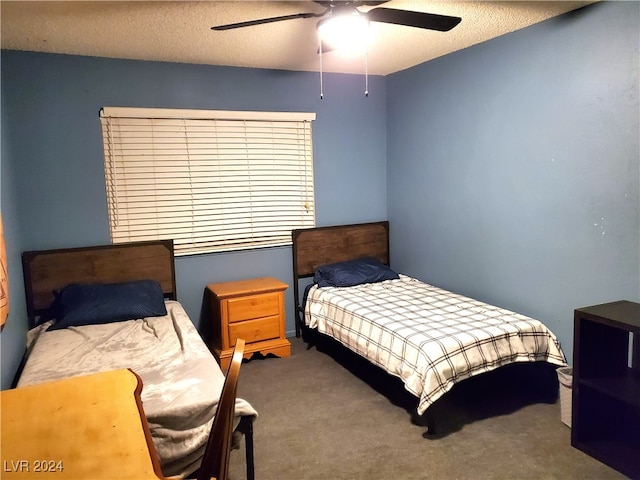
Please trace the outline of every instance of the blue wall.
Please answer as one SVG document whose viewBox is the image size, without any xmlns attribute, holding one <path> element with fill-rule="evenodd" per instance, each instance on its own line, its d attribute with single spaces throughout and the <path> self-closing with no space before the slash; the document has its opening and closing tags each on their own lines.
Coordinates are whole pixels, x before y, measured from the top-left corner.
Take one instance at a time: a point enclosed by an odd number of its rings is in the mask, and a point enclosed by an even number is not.
<svg viewBox="0 0 640 480">
<path fill-rule="evenodd" d="M 10 251 L 11 313 L 2 336 L 2 388 L 10 384 L 25 345 L 26 315 L 20 258 L 21 251 L 102 244 L 109 242 L 99 111 L 101 106 L 131 106 L 232 110 L 303 111 L 318 112 L 313 127 L 317 225 L 324 225 L 386 219 L 386 80 L 378 76 L 370 77 L 370 96 L 364 97 L 364 78 L 358 75 L 324 74 L 324 100 L 319 100 L 319 75 L 310 73 L 117 60 L 74 56 L 2 51 L 2 164 L 2 206 Z M 208 283 L 260 276 L 274 276 L 292 285 L 291 249 L 282 247 L 236 253 L 179 257 L 176 262 L 178 296 L 196 325 L 200 324 L 204 289 Z M 294 331 L 293 288 L 287 290 L 287 331 Z"/>
<path fill-rule="evenodd" d="M 622 299 L 640 301 L 640 169 L 638 79 L 640 5 L 634 1 L 597 4 L 387 77 L 388 202 L 393 267 L 428 282 L 544 320 L 559 337 L 571 363 L 574 308 Z"/>
<path fill-rule="evenodd" d="M 15 164 L 9 161 L 12 155 L 12 144 L 11 135 L 12 131 L 6 106 L 5 85 L 3 81 L 1 100 L 1 128 L 0 201 L 6 246 L 8 265 L 10 310 L 8 319 L 0 335 L 1 349 L 2 389 L 7 388 L 25 349 L 25 339 L 27 327 L 26 320 L 26 310 L 20 258 L 20 249 L 21 239 L 17 208 L 18 202 L 18 190 L 15 184 Z"/>
<path fill-rule="evenodd" d="M 315 111 L 314 135 L 317 223 L 323 225 L 390 219 L 393 267 L 438 285 L 542 319 L 557 333 L 570 357 L 573 308 L 618 299 L 640 300 L 640 245 L 638 61 L 639 5 L 634 2 L 609 2 L 588 7 L 384 78 L 372 77 L 369 98 L 363 98 L 363 77 L 355 75 L 325 75 L 325 100 L 319 101 L 318 74 L 146 62 L 2 51 L 2 206 L 9 257 L 11 313 L 2 335 L 2 388 L 9 386 L 24 347 L 26 324 L 20 251 L 98 244 L 109 242 L 98 109 L 104 105 L 218 109 Z M 197 325 L 206 283 L 271 274 L 291 284 L 290 247 L 238 253 L 177 258 L 178 296 Z M 293 330 L 292 288 L 287 291 L 287 329 Z"/>
</svg>

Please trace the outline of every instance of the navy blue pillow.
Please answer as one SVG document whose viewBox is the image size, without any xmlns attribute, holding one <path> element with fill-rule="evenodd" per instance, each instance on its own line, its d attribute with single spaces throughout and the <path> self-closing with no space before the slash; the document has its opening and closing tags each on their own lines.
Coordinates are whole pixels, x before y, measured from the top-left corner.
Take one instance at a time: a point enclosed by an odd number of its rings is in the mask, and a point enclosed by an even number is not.
<svg viewBox="0 0 640 480">
<path fill-rule="evenodd" d="M 58 292 L 53 292 L 56 298 L 53 307 L 56 320 L 47 330 L 53 330 L 76 326 L 108 323 L 148 317 L 163 316 L 167 314 L 162 290 L 159 282 L 151 280 L 143 280 L 131 282 L 108 284 L 70 284 Z"/>
<path fill-rule="evenodd" d="M 399 275 L 390 268 L 374 258 L 365 257 L 357 259 L 320 266 L 316 270 L 314 276 L 314 281 L 320 287 L 332 286 L 337 287 L 344 287 L 353 286 L 366 283 L 374 283 L 392 279 L 398 279 Z"/>
</svg>

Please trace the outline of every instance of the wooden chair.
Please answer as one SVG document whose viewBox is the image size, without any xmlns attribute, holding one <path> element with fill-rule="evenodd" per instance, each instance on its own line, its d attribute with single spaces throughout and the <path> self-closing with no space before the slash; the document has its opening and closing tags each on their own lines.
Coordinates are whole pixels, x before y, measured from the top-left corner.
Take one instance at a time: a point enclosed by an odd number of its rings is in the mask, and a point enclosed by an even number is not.
<svg viewBox="0 0 640 480">
<path fill-rule="evenodd" d="M 245 343 L 244 339 L 237 339 L 220 398 L 210 434 L 207 443 L 201 466 L 197 473 L 197 480 L 228 480 L 228 475 L 230 454 L 231 450 L 236 396 L 239 372 L 243 357 Z"/>
</svg>

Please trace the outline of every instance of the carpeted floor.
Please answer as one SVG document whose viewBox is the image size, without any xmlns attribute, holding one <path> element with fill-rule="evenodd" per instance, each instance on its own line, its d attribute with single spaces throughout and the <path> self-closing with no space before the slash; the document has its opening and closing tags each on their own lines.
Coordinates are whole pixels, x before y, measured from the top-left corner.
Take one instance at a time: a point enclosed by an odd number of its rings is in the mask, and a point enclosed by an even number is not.
<svg viewBox="0 0 640 480">
<path fill-rule="evenodd" d="M 413 423 L 411 412 L 417 400 L 404 391 L 400 382 L 348 353 L 321 345 L 310 347 L 301 339 L 291 338 L 292 354 L 290 358 L 255 358 L 242 364 L 238 395 L 252 403 L 259 413 L 254 428 L 256 480 L 353 479 L 618 479 L 626 477 L 570 446 L 570 429 L 561 422 L 559 400 L 549 400 L 549 394 L 540 394 L 539 373 L 515 369 L 483 375 L 462 383 L 435 405 L 438 430 L 435 435 L 425 435 L 426 428 Z M 232 452 L 230 473 L 232 480 L 246 479 L 244 448 Z"/>
</svg>

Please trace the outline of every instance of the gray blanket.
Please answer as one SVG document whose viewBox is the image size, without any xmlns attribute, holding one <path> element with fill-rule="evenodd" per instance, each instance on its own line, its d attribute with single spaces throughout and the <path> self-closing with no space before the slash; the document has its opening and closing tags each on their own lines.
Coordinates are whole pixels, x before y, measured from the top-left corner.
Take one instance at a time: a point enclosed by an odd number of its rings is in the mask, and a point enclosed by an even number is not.
<svg viewBox="0 0 640 480">
<path fill-rule="evenodd" d="M 61 330 L 47 331 L 48 323 L 29 331 L 28 339 L 31 349 L 17 387 L 113 369 L 129 368 L 141 377 L 143 385 L 141 398 L 154 443 L 159 455 L 164 476 L 184 476 L 194 471 L 199 465 L 215 413 L 225 377 L 181 305 L 174 301 L 166 301 L 168 315 L 107 324 L 65 328 Z M 236 415 L 258 415 L 246 400 L 236 399 Z"/>
</svg>

